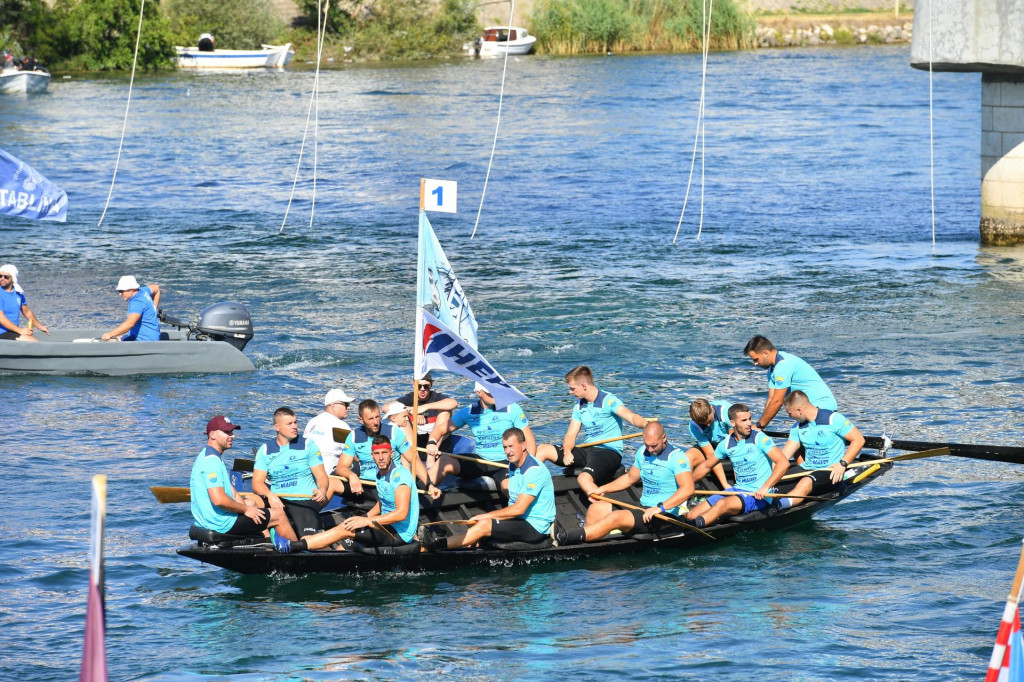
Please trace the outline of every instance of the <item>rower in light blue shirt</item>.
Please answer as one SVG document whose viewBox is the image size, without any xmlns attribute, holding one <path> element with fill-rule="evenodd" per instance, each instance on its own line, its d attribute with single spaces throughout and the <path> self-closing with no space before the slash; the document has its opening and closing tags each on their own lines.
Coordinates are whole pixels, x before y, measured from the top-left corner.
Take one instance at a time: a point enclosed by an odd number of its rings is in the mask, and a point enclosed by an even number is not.
<svg viewBox="0 0 1024 682">
<path fill-rule="evenodd" d="M 594 503 L 588 508 L 585 529 L 561 529 L 556 536 L 559 545 L 573 545 L 602 539 L 615 529 L 629 535 L 636 532 L 667 533 L 678 534 L 681 530 L 679 523 L 673 523 L 685 508 L 681 506 L 694 494 L 694 484 L 688 457 L 684 451 L 669 443 L 663 428 L 658 422 L 650 422 L 643 431 L 644 445 L 637 451 L 632 467 L 624 474 L 607 485 L 599 487 L 593 494 Z M 625 490 L 637 484 L 642 483 L 641 503 L 645 509 L 622 509 L 603 499 L 606 494 Z"/>
<path fill-rule="evenodd" d="M 764 410 L 754 426 L 759 430 L 766 428 L 781 408 L 786 394 L 793 390 L 801 390 L 806 394 L 813 404 L 819 407 L 835 411 L 839 408 L 832 392 L 814 369 L 802 359 L 791 353 L 777 350 L 769 340 L 762 336 L 753 336 L 744 348 L 744 352 L 756 366 L 763 368 L 767 371 L 769 393 Z"/>
<path fill-rule="evenodd" d="M 856 458 L 865 444 L 865 439 L 858 429 L 841 413 L 817 407 L 804 392 L 797 390 L 787 395 L 784 402 L 787 412 L 798 422 L 790 430 L 789 438 L 782 451 L 789 458 L 797 456 L 802 445 L 804 453 L 798 456 L 799 471 L 809 472 L 790 491 L 792 497 L 784 498 L 780 501 L 780 509 L 799 505 L 807 495 L 821 495 L 833 491 L 843 480 L 849 466 Z"/>
<path fill-rule="evenodd" d="M 764 497 L 786 472 L 789 466 L 789 461 L 771 439 L 762 433 L 753 431 L 750 410 L 745 404 L 738 403 L 731 406 L 728 413 L 733 433 L 720 443 L 712 456 L 696 468 L 693 476 L 697 481 L 722 459 L 728 458 L 732 463 L 736 481 L 736 485 L 726 491 L 744 493 L 739 495 L 713 495 L 690 510 L 687 516 L 698 528 L 710 525 L 723 515 L 735 515 L 767 510 L 769 503 Z"/>
<path fill-rule="evenodd" d="M 686 451 L 692 470 L 713 455 L 715 447 L 729 435 L 730 427 L 728 416 L 728 411 L 732 404 L 728 401 L 722 400 L 709 401 L 702 398 L 692 401 L 689 407 L 689 432 L 696 444 Z M 725 489 L 728 485 L 723 466 L 717 464 L 712 470 L 721 487 Z"/>
</svg>

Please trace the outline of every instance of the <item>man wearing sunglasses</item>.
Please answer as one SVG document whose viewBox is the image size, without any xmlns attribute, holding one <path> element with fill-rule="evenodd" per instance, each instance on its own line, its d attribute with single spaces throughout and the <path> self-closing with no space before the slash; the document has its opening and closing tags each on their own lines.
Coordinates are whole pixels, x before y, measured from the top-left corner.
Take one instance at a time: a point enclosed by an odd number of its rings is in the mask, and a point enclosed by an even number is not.
<svg viewBox="0 0 1024 682">
<path fill-rule="evenodd" d="M 417 447 L 422 448 L 426 447 L 432 431 L 438 418 L 444 413 L 450 418 L 452 411 L 458 407 L 457 400 L 432 389 L 434 382 L 429 371 L 417 384 L 418 397 L 417 414 Z M 410 392 L 396 399 L 402 404 L 408 407 L 413 407 L 414 394 Z"/>
<path fill-rule="evenodd" d="M 324 411 L 308 422 L 303 433 L 304 438 L 313 440 L 319 448 L 322 456 L 326 472 L 330 475 L 334 473 L 342 451 L 342 443 L 337 442 L 334 437 L 334 429 L 340 429 L 351 432 L 351 428 L 344 420 L 348 417 L 349 407 L 353 399 L 341 389 L 336 388 L 331 390 L 326 394 L 324 402 Z"/>
<path fill-rule="evenodd" d="M 120 278 L 116 288 L 119 296 L 128 303 L 128 315 L 126 320 L 112 330 L 103 334 L 100 338 L 105 341 L 160 341 L 159 321 L 157 312 L 160 299 L 160 287 L 155 284 L 140 286 L 134 276 L 128 275 Z"/>
<path fill-rule="evenodd" d="M 27 299 L 17 281 L 17 268 L 9 263 L 0 267 L 0 340 L 13 340 L 31 342 L 36 342 L 31 328 L 33 324 L 41 331 L 48 334 L 48 329 L 39 322 L 27 304 Z M 23 313 L 29 322 L 29 327 L 20 327 L 18 324 Z"/>
</svg>

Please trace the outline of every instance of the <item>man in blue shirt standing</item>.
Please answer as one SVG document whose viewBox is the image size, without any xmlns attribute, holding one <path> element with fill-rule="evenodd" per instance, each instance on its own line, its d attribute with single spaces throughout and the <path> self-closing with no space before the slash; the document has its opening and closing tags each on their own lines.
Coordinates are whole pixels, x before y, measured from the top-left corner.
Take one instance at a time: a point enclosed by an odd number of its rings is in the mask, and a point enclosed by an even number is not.
<svg viewBox="0 0 1024 682">
<path fill-rule="evenodd" d="M 316 533 L 320 530 L 319 510 L 328 500 L 327 492 L 329 483 L 320 452 L 314 441 L 299 437 L 297 418 L 294 411 L 287 407 L 281 407 L 274 412 L 273 427 L 277 434 L 276 438 L 261 445 L 257 451 L 253 472 L 252 485 L 253 492 L 264 497 L 271 509 L 282 509 L 288 516 L 299 537 Z"/>
<path fill-rule="evenodd" d="M 155 284 L 140 287 L 135 277 L 128 275 L 120 278 L 116 290 L 123 300 L 128 301 L 128 315 L 126 320 L 112 330 L 103 334 L 101 338 L 105 341 L 160 341 L 158 311 L 161 289 Z"/>
<path fill-rule="evenodd" d="M 222 453 L 233 446 L 234 431 L 242 428 L 221 414 L 210 419 L 206 427 L 208 442 L 198 455 L 193 465 L 190 481 L 191 509 L 196 525 L 219 533 L 242 536 L 269 536 L 268 529 L 272 528 L 284 536 L 294 538 L 294 534 L 282 509 L 265 508 L 261 499 L 254 495 L 244 497 L 234 490 L 221 457 Z"/>
<path fill-rule="evenodd" d="M 798 457 L 799 471 L 813 472 L 800 479 L 790 492 L 794 496 L 819 495 L 833 490 L 843 479 L 848 466 L 854 461 L 864 446 L 865 440 L 859 430 L 841 413 L 815 406 L 803 391 L 794 390 L 785 397 L 784 404 L 789 415 L 799 422 L 791 428 L 788 439 L 782 450 L 787 459 L 795 456 L 803 446 L 803 454 Z M 800 504 L 803 499 L 783 498 L 780 502 L 780 509 Z"/>
<path fill-rule="evenodd" d="M 802 390 L 816 406 L 831 410 L 838 410 L 835 397 L 817 372 L 806 361 L 791 353 L 777 350 L 769 339 L 762 336 L 753 336 L 743 350 L 756 366 L 767 369 L 769 393 L 764 410 L 754 426 L 758 430 L 762 430 L 768 426 L 782 406 L 784 397 L 792 390 Z"/>
<path fill-rule="evenodd" d="M 589 367 L 581 365 L 569 371 L 565 376 L 570 394 L 579 399 L 573 409 L 571 420 L 561 446 L 543 445 L 538 448 L 538 460 L 551 461 L 560 466 L 582 467 L 577 479 L 580 488 L 587 495 L 612 480 L 620 465 L 623 447 L 621 439 L 623 420 L 638 428 L 646 428 L 647 420 L 628 409 L 616 395 L 599 390 L 594 384 L 593 374 Z M 576 440 L 582 428 L 586 442 L 610 439 L 620 439 L 603 445 L 584 448 L 576 447 Z"/>
<path fill-rule="evenodd" d="M 513 427 L 506 430 L 502 436 L 503 447 L 509 464 L 509 505 L 504 508 L 473 516 L 468 520 L 474 523 L 467 532 L 445 538 L 438 538 L 428 544 L 431 551 L 441 551 L 471 546 L 488 537 L 501 542 L 520 542 L 534 544 L 542 542 L 548 535 L 555 517 L 554 489 L 551 475 L 546 466 L 529 454 L 526 448 L 526 437 L 521 429 Z"/>
<path fill-rule="evenodd" d="M 498 411 L 493 397 L 484 385 L 477 383 L 474 390 L 479 401 L 474 405 L 456 409 L 450 419 L 438 419 L 430 435 L 426 449 L 428 456 L 428 468 L 433 475 L 434 482 L 440 482 L 446 475 L 451 474 L 464 478 L 490 477 L 503 491 L 507 489 L 508 470 L 503 466 L 491 466 L 471 461 L 457 459 L 440 453 L 438 444 L 448 435 L 460 427 L 468 425 L 474 436 L 475 450 L 461 451 L 456 454 L 475 454 L 488 461 L 504 463 L 506 459 L 501 437 L 507 429 L 514 427 L 521 429 L 525 435 L 527 452 L 536 452 L 536 444 L 525 413 L 517 403 L 512 403 Z M 431 458 L 440 457 L 435 465 L 431 465 Z"/>
<path fill-rule="evenodd" d="M 765 496 L 787 471 L 790 463 L 772 440 L 761 432 L 752 430 L 750 409 L 745 405 L 739 402 L 731 406 L 728 413 L 733 433 L 719 444 L 712 457 L 699 464 L 693 475 L 694 479 L 699 480 L 722 459 L 728 458 L 732 462 L 736 484 L 727 491 L 745 493 L 740 495 L 712 495 L 689 511 L 687 517 L 696 527 L 701 528 L 712 524 L 723 515 L 737 515 L 766 510 L 769 506 Z"/>
<path fill-rule="evenodd" d="M 372 438 L 371 452 L 377 468 L 376 479 L 379 502 L 364 516 L 352 516 L 333 528 L 296 541 L 292 538 L 281 537 L 276 533 L 271 534 L 276 549 L 284 553 L 325 548 L 345 539 L 353 539 L 361 545 L 376 547 L 406 545 L 413 541 L 417 529 L 419 516 L 419 501 L 413 476 L 406 468 L 393 459 L 394 452 L 389 437 L 378 435 Z"/>
<path fill-rule="evenodd" d="M 598 540 L 617 529 L 628 535 L 639 531 L 658 532 L 666 529 L 676 531 L 679 527 L 655 516 L 659 514 L 672 518 L 679 516 L 683 505 L 694 493 L 694 484 L 688 456 L 682 450 L 669 443 L 663 427 L 658 422 L 651 422 L 645 427 L 643 436 L 644 444 L 636 453 L 633 464 L 629 471 L 607 485 L 599 487 L 592 495 L 603 495 L 624 490 L 642 481 L 641 505 L 646 508 L 642 511 L 617 508 L 605 501 L 596 501 L 588 508 L 585 528 L 558 532 L 558 545 L 571 545 Z"/>
</svg>

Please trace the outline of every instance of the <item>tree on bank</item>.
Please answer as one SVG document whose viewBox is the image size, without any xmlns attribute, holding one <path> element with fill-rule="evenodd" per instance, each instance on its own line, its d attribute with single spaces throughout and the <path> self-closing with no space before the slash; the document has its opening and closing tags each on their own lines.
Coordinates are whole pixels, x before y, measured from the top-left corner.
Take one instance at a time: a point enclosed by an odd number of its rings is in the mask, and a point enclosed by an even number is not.
<svg viewBox="0 0 1024 682">
<path fill-rule="evenodd" d="M 257 49 L 263 44 L 279 42 L 285 27 L 283 20 L 279 17 L 271 0 L 162 0 L 161 7 L 168 19 L 175 45 L 195 46 L 198 38 L 203 33 L 210 33 L 215 37 L 217 49 Z"/>
</svg>

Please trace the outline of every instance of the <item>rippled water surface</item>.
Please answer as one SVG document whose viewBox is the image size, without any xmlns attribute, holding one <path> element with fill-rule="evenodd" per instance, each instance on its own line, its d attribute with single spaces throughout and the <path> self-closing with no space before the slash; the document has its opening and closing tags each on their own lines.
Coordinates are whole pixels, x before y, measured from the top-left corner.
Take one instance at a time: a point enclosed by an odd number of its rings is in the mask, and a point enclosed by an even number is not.
<svg viewBox="0 0 1024 682">
<path fill-rule="evenodd" d="M 501 62 L 453 62 L 407 67 L 347 68 L 323 73 L 318 122 L 316 213 L 310 226 L 313 146 L 307 143 L 290 217 L 280 233 L 308 109 L 311 72 L 142 76 L 137 80 L 113 202 L 102 227 L 97 227 L 113 168 L 128 85 L 124 78 L 56 80 L 47 96 L 0 98 L 0 144 L 66 188 L 71 206 L 66 226 L 4 220 L 2 261 L 17 263 L 33 309 L 50 326 L 113 326 L 125 313 L 111 286 L 126 272 L 163 287 L 163 308 L 186 318 L 215 300 L 240 299 L 252 310 L 257 333 L 247 350 L 259 369 L 251 375 L 126 378 L 0 377 L 4 397 L 0 587 L 0 679 L 67 680 L 76 675 L 84 624 L 89 476 L 110 475 L 107 558 L 108 652 L 113 679 L 577 678 L 742 679 L 754 674 L 795 679 L 978 679 L 985 667 L 1018 552 L 1024 494 L 1021 471 L 1009 465 L 943 458 L 907 463 L 811 523 L 786 533 L 749 535 L 695 552 L 652 552 L 618 558 L 435 575 L 364 575 L 297 578 L 241 577 L 176 556 L 191 518 L 187 506 L 159 506 L 149 485 L 185 485 L 208 416 L 223 412 L 244 426 L 234 451 L 242 456 L 270 433 L 270 414 L 283 403 L 312 418 L 329 387 L 384 400 L 407 390 L 411 365 L 418 179 L 457 179 L 461 212 L 432 219 L 480 319 L 482 350 L 525 392 L 537 436 L 560 441 L 571 406 L 560 376 L 582 362 L 637 412 L 660 416 L 681 441 L 686 405 L 698 395 L 764 403 L 764 379 L 740 354 L 747 337 L 758 332 L 811 361 L 864 432 L 920 440 L 1020 444 L 1023 250 L 979 248 L 980 89 L 977 76 L 938 74 L 935 83 L 936 246 L 931 243 L 927 75 L 911 69 L 905 47 L 714 54 L 709 64 L 702 238 L 695 240 L 702 201 L 698 182 L 691 188 L 678 244 L 671 244 L 686 192 L 700 85 L 698 56 L 567 59 L 524 58 L 510 63 L 500 136 L 477 236 L 470 241 L 494 130 Z M 468 399 L 467 382 L 444 376 L 439 387 Z"/>
</svg>

